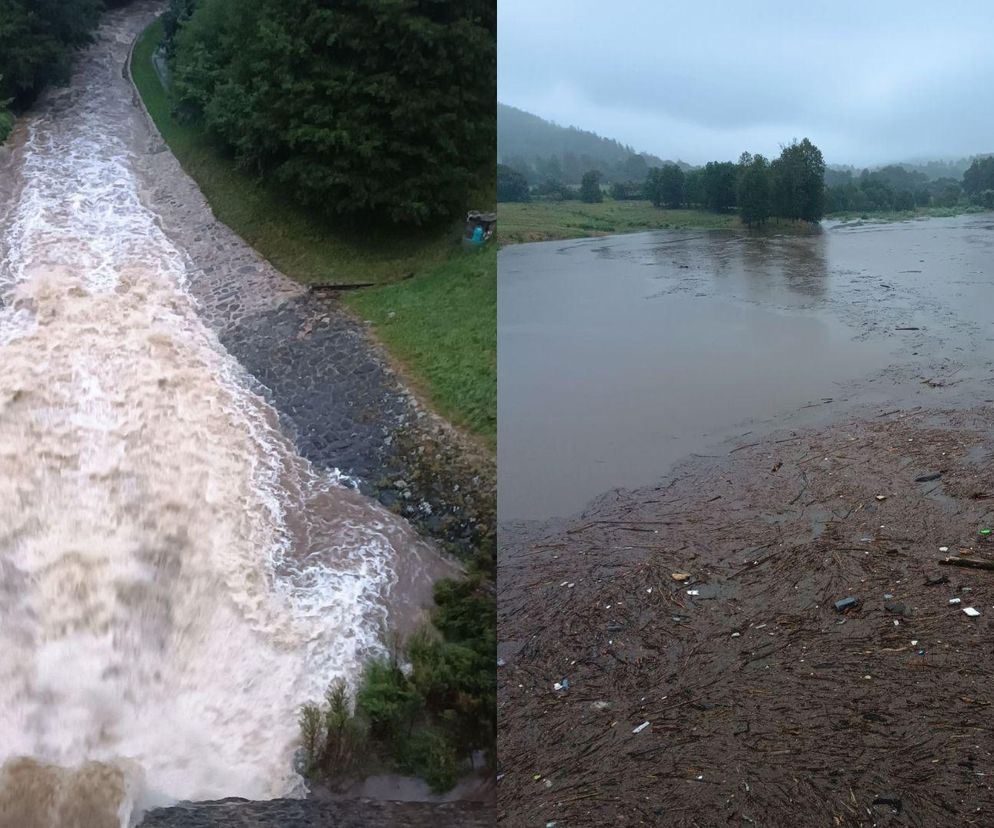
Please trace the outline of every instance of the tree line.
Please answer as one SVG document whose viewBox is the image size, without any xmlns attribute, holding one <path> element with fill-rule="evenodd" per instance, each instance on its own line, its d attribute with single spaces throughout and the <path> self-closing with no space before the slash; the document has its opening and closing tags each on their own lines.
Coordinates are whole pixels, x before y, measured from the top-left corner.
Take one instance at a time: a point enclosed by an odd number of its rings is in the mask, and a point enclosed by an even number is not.
<svg viewBox="0 0 994 828">
<path fill-rule="evenodd" d="M 931 207 L 953 208 L 972 204 L 990 209 L 994 207 L 994 161 L 989 157 L 976 157 L 958 179 L 946 174 L 931 179 L 923 172 L 900 165 L 889 165 L 873 171 L 865 169 L 857 175 L 852 170 L 830 171 L 826 177 L 826 210 L 831 213 L 851 212 L 906 211 Z"/>
<path fill-rule="evenodd" d="M 908 165 L 889 165 L 876 170 L 827 169 L 820 151 L 808 139 L 785 146 L 779 157 L 771 161 L 760 155 L 743 154 L 737 162 L 710 162 L 699 168 L 686 169 L 673 163 L 647 169 L 644 178 L 612 182 L 606 192 L 615 200 L 649 200 L 658 208 L 692 207 L 721 212 L 737 210 L 745 224 L 756 225 L 774 217 L 817 221 L 826 214 L 907 211 L 931 207 L 948 208 L 974 206 L 994 210 L 994 156 L 978 156 L 969 161 L 950 164 L 934 162 L 917 169 Z M 577 199 L 596 203 L 604 198 L 603 176 L 596 170 L 586 171 L 578 188 L 550 178 L 533 187 L 518 168 L 505 164 L 498 167 L 498 200 L 521 201 L 535 197 L 550 200 Z M 930 179 L 924 168 L 943 173 L 964 169 L 960 179 L 945 174 Z"/>
<path fill-rule="evenodd" d="M 779 157 L 771 161 L 759 154 L 743 153 L 737 162 L 709 162 L 702 167 L 685 170 L 682 166 L 670 163 L 647 169 L 642 180 L 615 181 L 610 188 L 610 195 L 617 200 L 649 199 L 654 206 L 670 208 L 690 207 L 722 212 L 737 210 L 745 224 L 758 225 L 773 217 L 811 221 L 821 220 L 825 212 L 825 163 L 821 152 L 808 138 L 784 146 Z M 598 170 L 589 170 L 582 177 L 580 187 L 576 190 L 551 177 L 534 188 L 535 196 L 558 199 L 574 197 L 591 203 L 603 199 L 602 176 Z M 528 200 L 533 193 L 526 176 L 510 165 L 498 165 L 498 199 L 503 201 Z"/>
<path fill-rule="evenodd" d="M 285 190 L 289 199 L 324 214 L 340 217 L 380 217 L 389 221 L 422 224 L 449 217 L 465 208 L 470 193 L 492 176 L 495 138 L 496 12 L 493 0 L 463 0 L 457 4 L 425 0 L 368 0 L 346 3 L 273 0 L 173 0 L 165 24 L 178 117 L 199 123 L 242 166 Z"/>
</svg>

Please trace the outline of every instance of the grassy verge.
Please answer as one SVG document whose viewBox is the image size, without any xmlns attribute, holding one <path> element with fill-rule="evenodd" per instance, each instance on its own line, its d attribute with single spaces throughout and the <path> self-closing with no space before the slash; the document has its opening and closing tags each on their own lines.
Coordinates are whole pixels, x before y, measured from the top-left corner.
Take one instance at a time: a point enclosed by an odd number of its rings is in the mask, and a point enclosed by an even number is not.
<svg viewBox="0 0 994 828">
<path fill-rule="evenodd" d="M 606 200 L 599 204 L 587 204 L 577 201 L 516 203 L 500 203 L 497 236 L 501 243 L 506 244 L 589 237 L 609 234 L 639 232 L 660 229 L 720 229 L 740 226 L 738 216 L 730 214 L 717 214 L 701 210 L 685 209 L 672 210 L 654 208 L 649 201 L 620 201 Z"/>
<path fill-rule="evenodd" d="M 908 211 L 891 211 L 861 212 L 857 211 L 839 212 L 830 214 L 825 217 L 832 220 L 848 221 L 861 220 L 876 222 L 891 222 L 938 217 L 953 217 L 966 214 L 989 212 L 986 208 L 973 205 L 966 206 L 918 208 Z"/>
<path fill-rule="evenodd" d="M 344 299 L 360 317 L 371 322 L 378 336 L 392 352 L 405 355 L 404 362 L 414 376 L 413 385 L 424 382 L 440 413 L 482 437 L 491 448 L 495 447 L 496 427 L 496 279 L 496 249 L 462 251 L 443 263 L 427 270 L 414 279 L 354 293 Z"/>
<path fill-rule="evenodd" d="M 374 328 L 410 383 L 440 413 L 479 438 L 492 449 L 495 443 L 496 405 L 496 259 L 494 255 L 473 256 L 460 248 L 461 227 L 452 226 L 433 230 L 381 227 L 332 227 L 293 205 L 283 193 L 236 167 L 196 125 L 177 122 L 172 116 L 172 102 L 151 61 L 163 35 L 159 20 L 142 33 L 133 52 L 132 75 L 152 119 L 185 171 L 195 180 L 217 216 L 284 273 L 302 283 L 374 284 L 382 287 L 354 293 L 347 300 Z M 479 193 L 477 206 L 484 209 L 493 204 L 493 193 Z"/>
</svg>

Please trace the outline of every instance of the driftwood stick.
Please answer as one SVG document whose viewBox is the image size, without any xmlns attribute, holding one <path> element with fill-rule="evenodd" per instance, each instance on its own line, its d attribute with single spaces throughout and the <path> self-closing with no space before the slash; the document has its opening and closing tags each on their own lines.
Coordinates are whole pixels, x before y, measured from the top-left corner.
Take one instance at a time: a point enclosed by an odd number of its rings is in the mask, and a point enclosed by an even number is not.
<svg viewBox="0 0 994 828">
<path fill-rule="evenodd" d="M 990 570 L 994 570 L 994 561 L 980 560 L 967 558 L 956 556 L 949 556 L 937 561 L 941 565 L 954 566 Z"/>
</svg>

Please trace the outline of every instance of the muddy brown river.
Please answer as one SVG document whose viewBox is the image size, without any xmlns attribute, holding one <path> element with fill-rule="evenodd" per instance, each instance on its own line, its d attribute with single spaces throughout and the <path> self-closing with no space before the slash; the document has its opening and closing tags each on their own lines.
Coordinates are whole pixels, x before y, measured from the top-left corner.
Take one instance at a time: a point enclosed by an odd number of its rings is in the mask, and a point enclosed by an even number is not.
<svg viewBox="0 0 994 828">
<path fill-rule="evenodd" d="M 884 411 L 902 407 L 970 405 L 990 397 L 994 335 L 994 218 L 989 214 L 885 224 L 827 223 L 807 234 L 728 232 L 662 232 L 517 246 L 502 250 L 499 259 L 499 505 L 501 521 L 538 520 L 575 513 L 593 498 L 609 490 L 646 485 L 662 478 L 680 461 L 695 454 L 721 454 L 775 430 L 825 423 L 844 413 Z"/>
<path fill-rule="evenodd" d="M 203 229 L 211 218 L 192 188 L 189 204 L 162 204 L 139 175 L 151 140 L 122 69 L 134 38 L 164 5 L 145 0 L 108 15 L 91 48 L 79 56 L 70 86 L 48 91 L 0 153 L 0 772 L 0 826 L 130 826 L 145 808 L 174 802 L 238 796 L 260 799 L 303 794 L 303 781 L 294 768 L 300 704 L 320 697 L 333 678 L 355 683 L 366 657 L 384 651 L 383 632 L 429 603 L 432 578 L 453 570 L 406 522 L 359 494 L 342 475 L 309 464 L 280 428 L 278 414 L 207 323 L 189 286 L 196 271 L 180 236 L 166 235 L 161 209 L 183 209 Z"/>
</svg>

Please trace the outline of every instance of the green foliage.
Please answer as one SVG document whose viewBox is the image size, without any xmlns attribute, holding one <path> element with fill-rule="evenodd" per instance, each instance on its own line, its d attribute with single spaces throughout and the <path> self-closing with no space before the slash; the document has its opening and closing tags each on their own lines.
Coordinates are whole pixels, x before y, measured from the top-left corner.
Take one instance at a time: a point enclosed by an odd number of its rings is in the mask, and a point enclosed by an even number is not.
<svg viewBox="0 0 994 828">
<path fill-rule="evenodd" d="M 661 167 L 650 169 L 646 177 L 644 191 L 647 198 L 657 207 L 665 207 L 673 209 L 680 207 L 684 200 L 684 193 L 685 173 L 675 164 L 666 164 Z"/>
<path fill-rule="evenodd" d="M 337 679 L 327 689 L 323 707 L 313 703 L 303 704 L 299 716 L 301 742 L 304 758 L 305 772 L 313 778 L 324 774 L 344 775 L 360 766 L 368 756 L 364 746 L 365 732 L 361 721 L 352 713 L 347 686 L 343 680 Z"/>
<path fill-rule="evenodd" d="M 705 203 L 709 209 L 718 212 L 733 209 L 736 205 L 736 192 L 738 169 L 733 162 L 708 162 L 702 172 L 701 184 L 703 191 Z"/>
<path fill-rule="evenodd" d="M 962 186 L 963 190 L 971 199 L 975 203 L 982 203 L 980 194 L 984 191 L 994 189 L 994 155 L 982 158 L 976 158 L 968 169 L 963 173 Z"/>
<path fill-rule="evenodd" d="M 825 209 L 828 214 L 875 213 L 897 213 L 936 208 L 944 212 L 957 206 L 965 206 L 962 198 L 966 182 L 961 186 L 960 182 L 950 177 L 929 178 L 923 170 L 945 169 L 946 165 L 935 164 L 910 169 L 905 165 L 890 165 L 874 170 L 865 169 L 856 176 L 852 170 L 831 170 L 826 173 Z M 977 158 L 964 173 L 964 179 L 970 174 L 969 187 L 982 186 L 983 159 Z M 972 204 L 981 204 L 980 190 L 965 191 Z"/>
<path fill-rule="evenodd" d="M 772 212 L 770 166 L 764 156 L 758 154 L 754 156 L 744 153 L 740 163 L 740 172 L 737 187 L 737 199 L 741 221 L 750 226 L 762 224 L 769 218 Z"/>
<path fill-rule="evenodd" d="M 402 771 L 419 775 L 427 781 L 431 790 L 438 795 L 451 789 L 457 780 L 460 768 L 459 758 L 450 740 L 444 732 L 434 728 L 424 728 L 415 732 L 402 744 L 398 759 L 398 766 Z"/>
<path fill-rule="evenodd" d="M 780 157 L 771 164 L 773 179 L 773 204 L 775 214 L 782 217 L 812 222 L 818 221 L 824 216 L 825 198 L 824 186 L 825 164 L 821 151 L 807 137 L 799 143 L 795 141 L 783 148 Z"/>
<path fill-rule="evenodd" d="M 356 696 L 356 709 L 369 721 L 371 736 L 384 740 L 409 730 L 420 707 L 420 700 L 414 688 L 393 659 L 378 658 L 371 660 L 366 664 L 359 689 Z"/>
<path fill-rule="evenodd" d="M 529 188 L 527 179 L 518 171 L 504 164 L 497 164 L 497 198 L 499 202 L 527 202 L 529 198 Z"/>
<path fill-rule="evenodd" d="M 685 172 L 684 189 L 684 197 L 687 205 L 693 207 L 702 207 L 706 205 L 706 194 L 704 190 L 704 179 L 703 170 L 699 169 L 695 169 Z"/>
<path fill-rule="evenodd" d="M 18 110 L 28 105 L 46 84 L 68 81 L 73 51 L 90 42 L 92 30 L 97 23 L 102 6 L 101 0 L 0 0 L 0 100 L 11 99 Z"/>
<path fill-rule="evenodd" d="M 471 564 L 465 579 L 440 581 L 435 588 L 434 626 L 424 625 L 409 637 L 405 651 L 411 670 L 400 669 L 400 652 L 367 661 L 356 695 L 355 713 L 351 712 L 344 682 L 331 685 L 323 707 L 311 703 L 300 709 L 300 731 L 306 769 L 310 776 L 342 776 L 370 759 L 370 749 L 385 754 L 399 771 L 420 775 L 439 794 L 452 787 L 470 754 L 482 749 L 494 758 L 496 734 L 496 642 L 495 557 L 492 545 L 486 545 Z"/>
<path fill-rule="evenodd" d="M 645 185 L 642 181 L 630 180 L 628 181 L 617 181 L 613 183 L 610 188 L 610 194 L 612 199 L 619 201 L 635 201 L 644 198 Z"/>
<path fill-rule="evenodd" d="M 4 100 L 0 99 L 0 144 L 5 142 L 13 128 L 15 119 L 12 112 L 9 111 L 11 100 Z M 2 77 L 0 77 L 0 84 L 2 84 Z"/>
<path fill-rule="evenodd" d="M 585 203 L 600 203 L 603 199 L 603 194 L 600 187 L 601 172 L 592 169 L 584 174 L 581 181 L 580 192 L 580 198 Z"/>
<path fill-rule="evenodd" d="M 259 0 L 248 5 L 240 0 L 202 0 L 184 22 L 181 6 L 175 15 L 174 74 L 180 113 L 203 122 L 209 132 L 232 152 L 240 165 L 280 184 L 299 203 L 338 216 L 378 215 L 392 221 L 422 224 L 453 215 L 464 207 L 469 192 L 479 184 L 478 172 L 488 159 L 493 163 L 496 11 L 493 2 L 471 0 L 455 3 L 384 0 L 329 4 L 320 0 Z"/>
</svg>

